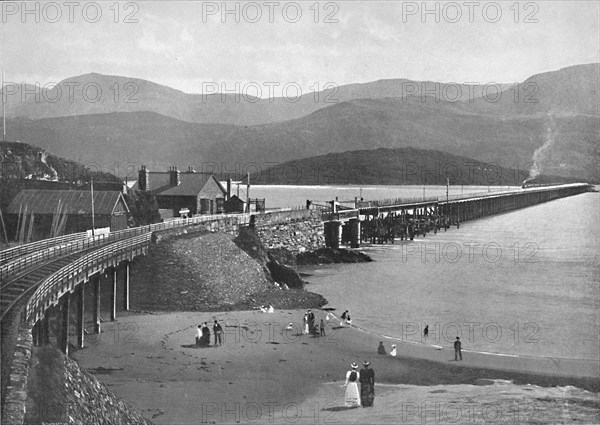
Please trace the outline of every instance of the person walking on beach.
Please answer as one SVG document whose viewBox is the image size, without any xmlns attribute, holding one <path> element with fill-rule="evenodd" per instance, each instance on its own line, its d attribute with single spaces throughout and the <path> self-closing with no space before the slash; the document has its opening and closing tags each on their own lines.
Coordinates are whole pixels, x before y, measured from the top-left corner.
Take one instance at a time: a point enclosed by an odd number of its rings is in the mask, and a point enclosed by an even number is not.
<svg viewBox="0 0 600 425">
<path fill-rule="evenodd" d="M 210 344 L 210 330 L 206 321 L 202 330 L 204 342 L 203 346 L 209 346 Z"/>
<path fill-rule="evenodd" d="M 351 363 L 351 370 L 347 371 L 345 384 L 346 388 L 345 397 L 345 407 L 360 407 L 361 403 L 358 388 L 358 382 L 360 378 L 360 373 L 356 370 L 359 366 L 355 363 Z"/>
<path fill-rule="evenodd" d="M 202 326 L 200 325 L 197 326 L 196 336 L 195 341 L 196 339 L 196 348 L 198 348 L 201 346 L 202 340 Z"/>
<path fill-rule="evenodd" d="M 460 357 L 460 361 L 462 361 L 461 344 L 460 339 L 457 335 L 455 342 L 454 341 L 455 357 L 455 361 L 458 361 Z"/>
<path fill-rule="evenodd" d="M 428 334 L 428 325 L 426 325 L 424 329 L 423 333 L 425 340 L 427 340 Z"/>
<path fill-rule="evenodd" d="M 385 355 L 387 354 L 386 350 L 383 344 L 383 341 L 380 341 L 379 345 L 377 350 L 378 354 Z"/>
<path fill-rule="evenodd" d="M 326 337 L 325 336 L 325 324 L 323 319 L 321 317 L 320 324 L 320 336 Z"/>
<path fill-rule="evenodd" d="M 372 407 L 374 400 L 374 370 L 369 368 L 370 362 L 364 360 L 363 364 L 363 368 L 360 372 L 360 376 L 359 381 L 360 381 L 361 401 L 362 407 Z"/>
<path fill-rule="evenodd" d="M 307 312 L 308 329 L 310 334 L 314 334 L 315 332 L 315 328 L 314 330 L 315 324 L 315 318 L 314 314 L 310 308 Z"/>
<path fill-rule="evenodd" d="M 218 341 L 218 345 L 222 345 L 222 334 L 223 330 L 221 326 L 218 322 L 217 320 L 214 320 L 213 330 L 214 334 L 214 345 L 216 346 Z"/>
<path fill-rule="evenodd" d="M 308 334 L 309 329 L 308 328 L 308 313 L 309 312 L 305 313 L 303 321 L 303 329 L 302 333 L 304 334 Z"/>
</svg>

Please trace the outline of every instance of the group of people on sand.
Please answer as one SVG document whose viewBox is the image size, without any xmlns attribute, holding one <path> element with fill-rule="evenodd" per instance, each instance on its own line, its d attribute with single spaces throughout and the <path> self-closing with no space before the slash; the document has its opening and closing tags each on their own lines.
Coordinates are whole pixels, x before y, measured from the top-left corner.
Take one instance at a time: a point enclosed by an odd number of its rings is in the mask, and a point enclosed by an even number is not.
<svg viewBox="0 0 600 425">
<path fill-rule="evenodd" d="M 260 308 L 261 312 L 266 313 L 274 313 L 275 311 L 273 306 L 271 305 L 262 305 Z"/>
<path fill-rule="evenodd" d="M 387 353 L 385 346 L 383 345 L 383 341 L 380 341 L 379 345 L 377 350 L 378 354 L 386 355 Z M 391 345 L 392 350 L 390 351 L 389 355 L 395 357 L 397 354 L 396 347 L 398 347 L 394 344 Z"/>
<path fill-rule="evenodd" d="M 346 380 L 344 386 L 346 387 L 345 398 L 345 407 L 372 407 L 374 402 L 375 393 L 374 388 L 375 378 L 373 369 L 370 368 L 370 361 L 364 361 L 362 370 L 358 371 L 358 365 L 354 361 L 351 365 L 351 369 L 346 373 Z M 358 385 L 360 382 L 360 393 Z"/>
<path fill-rule="evenodd" d="M 196 335 L 196 348 L 205 347 L 210 346 L 210 338 L 211 334 L 207 321 L 202 324 L 198 325 Z M 221 325 L 218 320 L 214 320 L 213 328 L 214 340 L 214 345 L 222 345 L 224 341 L 224 333 Z"/>
<path fill-rule="evenodd" d="M 320 320 L 320 324 L 316 324 L 315 316 L 311 309 L 308 309 L 304 315 L 303 322 L 302 334 L 309 334 L 319 336 L 325 336 L 325 323 L 323 319 Z M 329 320 L 329 314 L 326 319 Z"/>
</svg>

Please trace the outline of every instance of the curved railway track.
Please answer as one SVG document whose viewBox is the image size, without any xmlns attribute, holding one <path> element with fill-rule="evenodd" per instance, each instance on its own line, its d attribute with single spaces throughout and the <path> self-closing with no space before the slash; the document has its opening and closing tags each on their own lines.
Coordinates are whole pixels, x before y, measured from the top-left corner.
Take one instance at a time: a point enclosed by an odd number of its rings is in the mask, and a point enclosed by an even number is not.
<svg viewBox="0 0 600 425">
<path fill-rule="evenodd" d="M 49 276 L 89 253 L 108 245 L 108 240 L 106 244 L 92 246 L 74 253 L 42 263 L 28 269 L 9 281 L 3 282 L 0 291 L 0 323 L 1 365 L 2 395 L 6 394 L 6 386 L 9 381 L 9 376 L 24 307 L 36 288 Z"/>
</svg>

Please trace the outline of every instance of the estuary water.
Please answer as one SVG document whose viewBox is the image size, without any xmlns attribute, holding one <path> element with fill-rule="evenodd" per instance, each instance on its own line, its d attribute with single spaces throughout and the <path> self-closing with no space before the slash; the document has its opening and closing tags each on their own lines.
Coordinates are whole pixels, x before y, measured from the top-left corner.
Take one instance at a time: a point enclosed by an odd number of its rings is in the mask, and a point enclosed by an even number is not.
<svg viewBox="0 0 600 425">
<path fill-rule="evenodd" d="M 250 198 L 266 198 L 266 208 L 304 208 L 307 200 L 322 204 L 333 200 L 337 197 L 341 204 L 351 206 L 355 199 L 374 200 L 405 198 L 415 198 L 446 197 L 446 186 L 418 186 L 414 185 L 396 186 L 375 186 L 371 185 L 359 186 L 355 185 L 339 186 L 327 186 L 258 185 L 250 187 Z M 448 191 L 449 196 L 456 195 L 478 193 L 486 193 L 510 189 L 516 187 L 506 186 L 454 186 L 450 185 Z M 246 186 L 239 186 L 239 192 L 245 195 Z M 236 194 L 237 186 L 233 186 L 232 191 Z"/>
<path fill-rule="evenodd" d="M 309 274 L 307 289 L 322 294 L 337 311 L 349 310 L 354 325 L 366 330 L 410 342 L 450 347 L 457 336 L 461 337 L 463 349 L 509 355 L 595 360 L 599 359 L 600 305 L 600 260 L 600 193 L 587 193 L 464 223 L 457 228 L 394 244 L 366 246 L 360 248 L 376 261 L 369 263 L 302 267 L 302 271 Z M 355 188 L 287 187 L 285 199 L 275 200 L 284 203 L 294 199 L 314 199 L 316 193 L 326 199 L 351 194 L 342 191 Z M 365 196 L 367 189 L 363 188 L 363 198 L 370 199 L 420 196 L 418 187 L 408 187 L 404 193 L 400 187 L 380 186 L 371 190 L 378 196 Z M 426 196 L 445 195 L 445 187 L 426 187 Z M 464 193 L 487 191 L 487 187 L 464 187 Z M 425 324 L 429 326 L 429 338 L 422 337 Z M 270 188 L 271 196 L 279 190 Z"/>
</svg>

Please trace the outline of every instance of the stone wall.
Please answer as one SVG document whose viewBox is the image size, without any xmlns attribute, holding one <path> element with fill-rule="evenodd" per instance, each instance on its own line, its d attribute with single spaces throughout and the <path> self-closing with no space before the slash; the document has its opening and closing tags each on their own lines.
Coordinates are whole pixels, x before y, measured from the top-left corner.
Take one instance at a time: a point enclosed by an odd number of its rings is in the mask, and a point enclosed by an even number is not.
<svg viewBox="0 0 600 425">
<path fill-rule="evenodd" d="M 136 410 L 118 398 L 92 375 L 80 369 L 76 362 L 67 357 L 63 357 L 65 367 L 55 373 L 64 372 L 66 401 L 47 411 L 28 412 L 28 380 L 31 367 L 33 342 L 31 326 L 24 324 L 20 328 L 13 361 L 11 367 L 10 380 L 2 407 L 2 423 L 12 425 L 24 425 L 27 416 L 35 422 L 45 419 L 59 419 L 59 423 L 90 425 L 113 424 L 142 425 L 149 425 L 153 423 L 146 419 Z"/>
<path fill-rule="evenodd" d="M 237 217 L 224 217 L 222 218 L 216 219 L 206 222 L 184 227 L 180 227 L 158 231 L 153 233 L 152 240 L 155 243 L 178 236 L 203 232 L 215 232 L 228 233 L 237 236 L 239 229 L 239 223 Z"/>
<path fill-rule="evenodd" d="M 254 230 L 264 245 L 268 249 L 278 249 L 283 248 L 295 254 L 307 251 L 315 250 L 325 246 L 325 242 L 322 218 L 319 210 L 306 210 L 281 211 L 253 216 L 254 226 Z"/>
<path fill-rule="evenodd" d="M 65 358 L 65 382 L 67 398 L 67 412 L 69 424 L 93 425 L 110 424 L 145 425 L 149 425 L 153 423 L 146 419 L 136 410 L 118 398 L 92 375 L 80 369 L 77 363 L 69 358 Z"/>
<path fill-rule="evenodd" d="M 24 423 L 26 411 L 28 377 L 33 341 L 31 327 L 25 325 L 20 327 L 13 359 L 10 368 L 10 376 L 4 397 L 4 403 L 2 406 L 2 424 L 20 425 Z"/>
</svg>

